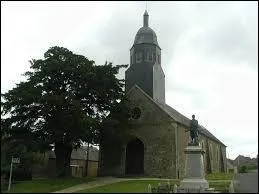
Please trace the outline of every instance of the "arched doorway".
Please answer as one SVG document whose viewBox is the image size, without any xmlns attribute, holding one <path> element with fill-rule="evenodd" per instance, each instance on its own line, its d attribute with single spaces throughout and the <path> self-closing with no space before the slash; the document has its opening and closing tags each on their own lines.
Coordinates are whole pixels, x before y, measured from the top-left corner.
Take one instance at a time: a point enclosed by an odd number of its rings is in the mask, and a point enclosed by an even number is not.
<svg viewBox="0 0 259 194">
<path fill-rule="evenodd" d="M 125 174 L 128 175 L 139 175 L 144 173 L 144 144 L 137 138 L 136 138 L 132 140 L 127 144 L 126 153 L 126 161 Z"/>
</svg>

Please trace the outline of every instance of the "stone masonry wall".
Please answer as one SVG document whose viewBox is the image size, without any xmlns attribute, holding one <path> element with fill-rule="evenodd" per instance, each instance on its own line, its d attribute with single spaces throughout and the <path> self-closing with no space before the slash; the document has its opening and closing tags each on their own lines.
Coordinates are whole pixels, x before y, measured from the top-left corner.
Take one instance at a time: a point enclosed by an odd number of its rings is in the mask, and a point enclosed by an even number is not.
<svg viewBox="0 0 259 194">
<path fill-rule="evenodd" d="M 159 107 L 151 100 L 146 97 L 139 89 L 135 88 L 130 95 L 131 99 L 132 107 L 137 107 L 141 109 L 141 115 L 139 119 L 133 121 L 134 127 L 131 133 L 133 137 L 137 137 L 143 142 L 144 146 L 144 173 L 146 176 L 163 177 L 174 177 L 175 175 L 176 164 L 175 163 L 175 132 L 174 128 L 171 124 L 172 120 L 170 116 L 169 116 Z M 126 153 L 122 153 L 123 156 L 122 161 L 123 161 L 121 169 L 125 169 L 125 159 Z M 125 142 L 125 149 L 126 146 L 128 142 Z M 126 152 L 126 149 L 123 150 Z"/>
<path fill-rule="evenodd" d="M 185 156 L 184 149 L 187 147 L 189 139 L 189 132 L 184 131 L 188 128 L 181 124 L 177 123 L 158 106 L 137 87 L 134 87 L 129 93 L 132 108 L 138 107 L 141 111 L 140 118 L 132 120 L 133 128 L 131 131 L 132 138 L 137 138 L 141 140 L 144 145 L 144 176 L 159 177 L 182 178 L 184 177 L 185 163 Z M 225 147 L 217 142 L 201 134 L 199 136 L 206 152 L 204 155 L 204 163 L 205 173 L 208 165 L 205 157 L 209 154 L 206 148 L 208 141 L 208 144 L 211 148 L 210 160 L 212 172 L 218 172 L 224 169 L 224 159 L 226 154 Z M 120 152 L 120 160 L 116 165 L 102 169 L 104 175 L 117 175 L 121 176 L 125 175 L 126 153 L 126 147 L 130 139 L 125 139 Z M 217 149 L 218 151 L 218 157 L 217 154 Z"/>
</svg>

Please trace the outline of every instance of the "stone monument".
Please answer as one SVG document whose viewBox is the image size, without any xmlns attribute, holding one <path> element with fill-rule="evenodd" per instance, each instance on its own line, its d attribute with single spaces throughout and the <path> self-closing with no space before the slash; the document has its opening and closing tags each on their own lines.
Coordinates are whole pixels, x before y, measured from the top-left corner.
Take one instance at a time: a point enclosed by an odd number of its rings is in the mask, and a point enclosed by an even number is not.
<svg viewBox="0 0 259 194">
<path fill-rule="evenodd" d="M 202 148 L 199 144 L 198 135 L 198 122 L 199 121 L 195 120 L 195 115 L 192 115 L 192 119 L 190 123 L 190 128 L 185 132 L 190 131 L 190 139 L 191 139 L 186 149 L 185 150 L 186 157 L 185 170 L 185 174 L 184 178 L 180 183 L 180 189 L 183 190 L 190 192 L 198 192 L 207 190 L 209 187 L 208 181 L 205 178 L 204 168 L 203 157 L 204 150 Z"/>
</svg>

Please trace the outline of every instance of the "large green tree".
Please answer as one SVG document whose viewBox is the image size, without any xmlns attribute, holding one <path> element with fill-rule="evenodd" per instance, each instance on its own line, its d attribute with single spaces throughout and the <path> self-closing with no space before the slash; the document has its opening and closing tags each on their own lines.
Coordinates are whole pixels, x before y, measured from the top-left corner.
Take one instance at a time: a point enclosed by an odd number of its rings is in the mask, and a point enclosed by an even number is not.
<svg viewBox="0 0 259 194">
<path fill-rule="evenodd" d="M 28 79 L 20 83 L 14 88 L 6 93 L 1 95 L 2 135 L 7 139 L 21 143 L 29 150 L 36 151 L 44 151 L 50 149 L 54 143 L 56 158 L 57 173 L 59 177 L 69 175 L 69 168 L 72 149 L 80 146 L 82 141 L 98 143 L 102 122 L 113 109 L 115 111 L 124 95 L 124 80 L 117 79 L 116 77 L 121 67 L 126 67 L 126 65 L 120 65 L 114 66 L 110 63 L 105 63 L 105 65 L 95 65 L 94 61 L 88 59 L 84 56 L 75 54 L 67 49 L 60 47 L 51 47 L 44 55 L 44 59 L 32 60 L 30 70 L 24 74 Z"/>
</svg>

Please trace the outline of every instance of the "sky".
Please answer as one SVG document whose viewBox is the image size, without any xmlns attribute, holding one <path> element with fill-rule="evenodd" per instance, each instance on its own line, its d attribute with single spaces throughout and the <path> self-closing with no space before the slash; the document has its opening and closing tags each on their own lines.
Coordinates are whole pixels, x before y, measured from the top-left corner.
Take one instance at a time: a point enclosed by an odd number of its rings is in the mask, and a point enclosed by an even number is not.
<svg viewBox="0 0 259 194">
<path fill-rule="evenodd" d="M 227 158 L 235 159 L 239 154 L 255 158 L 258 153 L 258 1 L 213 1 L 209 2 L 181 1 L 124 1 L 119 2 L 107 1 L 70 1 L 57 2 L 53 1 L 43 2 L 5 2 L 1 1 L 1 93 L 5 93 L 25 78 L 21 75 L 29 69 L 30 65 L 28 61 L 32 59 L 42 59 L 45 52 L 52 46 L 62 46 L 77 54 L 81 54 L 94 61 L 99 65 L 103 65 L 106 61 L 111 62 L 115 65 L 124 64 L 129 64 L 130 58 L 130 49 L 133 44 L 136 33 L 143 25 L 143 15 L 146 8 L 149 14 L 149 26 L 155 31 L 161 51 L 161 61 L 165 76 L 166 103 L 189 118 L 194 114 L 199 123 L 205 127 L 227 146 Z M 120 71 L 118 78 L 125 78 L 125 69 Z"/>
</svg>

